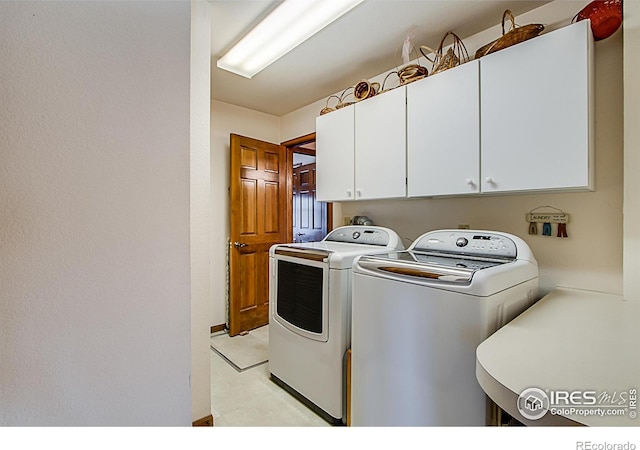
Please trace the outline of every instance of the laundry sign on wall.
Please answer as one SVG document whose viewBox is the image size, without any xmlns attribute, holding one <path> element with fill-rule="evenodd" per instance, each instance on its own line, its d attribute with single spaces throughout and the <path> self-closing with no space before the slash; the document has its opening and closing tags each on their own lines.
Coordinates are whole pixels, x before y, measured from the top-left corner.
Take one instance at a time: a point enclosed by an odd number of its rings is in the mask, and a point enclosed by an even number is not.
<svg viewBox="0 0 640 450">
<path fill-rule="evenodd" d="M 569 221 L 569 214 L 557 208 L 548 205 L 535 208 L 526 214 L 526 219 L 529 224 L 529 235 L 539 235 L 538 223 L 542 223 L 541 231 L 543 236 L 552 236 L 553 234 L 552 226 L 555 225 L 556 230 L 555 237 L 567 238 L 567 224 Z M 551 209 L 555 210 L 554 212 L 536 211 L 542 209 Z"/>
</svg>

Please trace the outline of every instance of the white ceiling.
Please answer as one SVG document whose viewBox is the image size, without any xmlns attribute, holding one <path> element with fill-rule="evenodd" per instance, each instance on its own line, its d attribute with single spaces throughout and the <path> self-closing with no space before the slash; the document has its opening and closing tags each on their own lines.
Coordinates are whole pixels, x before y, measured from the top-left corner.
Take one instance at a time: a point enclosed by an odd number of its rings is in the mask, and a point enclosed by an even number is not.
<svg viewBox="0 0 640 450">
<path fill-rule="evenodd" d="M 414 35 L 412 41 L 416 46 L 423 45 L 436 48 L 445 32 L 452 30 L 463 39 L 498 24 L 505 9 L 510 9 L 516 17 L 549 1 L 429 0 L 367 0 L 249 80 L 217 68 L 217 59 L 281 2 L 270 0 L 212 0 L 212 99 L 279 116 L 283 115 L 349 87 L 361 80 L 373 77 L 402 64 L 401 53 L 402 44 L 408 34 Z"/>
</svg>

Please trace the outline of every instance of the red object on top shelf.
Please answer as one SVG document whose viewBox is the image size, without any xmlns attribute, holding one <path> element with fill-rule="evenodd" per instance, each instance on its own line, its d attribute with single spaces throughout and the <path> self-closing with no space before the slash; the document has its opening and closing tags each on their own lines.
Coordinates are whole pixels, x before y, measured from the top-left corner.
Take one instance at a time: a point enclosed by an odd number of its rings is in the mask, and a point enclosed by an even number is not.
<svg viewBox="0 0 640 450">
<path fill-rule="evenodd" d="M 591 2 L 580 11 L 576 16 L 576 21 L 590 19 L 592 32 L 596 41 L 604 39 L 612 35 L 620 26 L 622 22 L 622 0 L 601 0 Z"/>
</svg>

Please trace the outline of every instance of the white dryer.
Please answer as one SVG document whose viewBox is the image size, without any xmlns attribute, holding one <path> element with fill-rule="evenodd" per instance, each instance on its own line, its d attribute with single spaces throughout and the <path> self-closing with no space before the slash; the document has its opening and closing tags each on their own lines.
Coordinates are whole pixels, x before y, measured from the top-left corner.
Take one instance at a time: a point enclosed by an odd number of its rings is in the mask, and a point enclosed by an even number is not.
<svg viewBox="0 0 640 450">
<path fill-rule="evenodd" d="M 538 292 L 538 272 L 537 263 L 527 244 L 522 239 L 509 234 L 491 231 L 453 230 L 439 230 L 424 234 L 411 245 L 408 250 L 355 258 L 353 266 L 352 325 L 351 422 L 352 426 L 483 426 L 489 423 L 487 412 L 487 398 L 475 377 L 475 350 L 481 342 L 536 301 Z"/>
<path fill-rule="evenodd" d="M 341 423 L 346 421 L 345 409 L 346 399 L 344 357 L 350 343 L 351 291 L 351 269 L 354 258 L 361 255 L 387 252 L 404 248 L 400 238 L 394 231 L 387 228 L 374 226 L 346 226 L 335 229 L 319 242 L 285 244 L 271 246 L 269 272 L 270 296 L 269 335 L 269 368 L 272 380 L 294 395 L 330 423 Z"/>
</svg>

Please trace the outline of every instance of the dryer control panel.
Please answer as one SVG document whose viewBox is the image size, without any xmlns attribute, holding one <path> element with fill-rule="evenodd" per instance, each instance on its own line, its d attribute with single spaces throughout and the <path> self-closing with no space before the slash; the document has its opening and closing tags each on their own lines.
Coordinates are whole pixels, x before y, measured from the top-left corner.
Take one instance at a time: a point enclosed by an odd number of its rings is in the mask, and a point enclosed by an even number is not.
<svg viewBox="0 0 640 450">
<path fill-rule="evenodd" d="M 393 235 L 386 229 L 382 227 L 368 226 L 344 226 L 334 230 L 325 237 L 324 241 L 328 241 L 349 243 L 373 245 L 384 246 L 390 246 L 395 247 L 394 240 L 397 240 L 397 235 Z"/>
<path fill-rule="evenodd" d="M 485 256 L 497 258 L 511 259 L 515 259 L 517 255 L 517 247 L 515 242 L 507 236 L 499 233 L 465 230 L 441 230 L 425 234 L 413 243 L 409 250 L 440 253 L 476 256 Z"/>
</svg>

